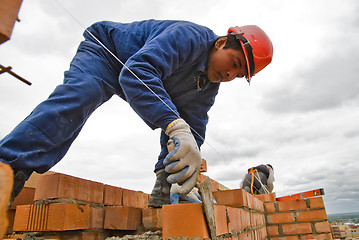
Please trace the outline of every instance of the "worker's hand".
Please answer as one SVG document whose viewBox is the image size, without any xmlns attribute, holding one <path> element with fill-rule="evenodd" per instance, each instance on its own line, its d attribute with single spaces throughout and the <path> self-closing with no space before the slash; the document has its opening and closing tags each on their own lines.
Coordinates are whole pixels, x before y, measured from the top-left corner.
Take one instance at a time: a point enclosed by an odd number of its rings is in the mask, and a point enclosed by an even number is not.
<svg viewBox="0 0 359 240">
<path fill-rule="evenodd" d="M 167 180 L 170 184 L 178 183 L 180 188 L 179 188 L 178 192 L 182 196 L 187 195 L 193 188 L 197 182 L 200 168 L 202 162 L 200 153 L 196 142 L 191 132 L 188 124 L 182 119 L 177 119 L 170 124 L 166 130 L 166 134 L 171 138 L 168 142 L 168 149 L 169 153 L 164 160 L 163 164 L 164 162 L 166 172 L 170 174 Z"/>
<path fill-rule="evenodd" d="M 182 200 L 193 203 L 201 203 L 201 197 L 199 193 L 198 192 L 197 188 L 193 188 L 187 195 L 181 196 L 179 192 L 180 192 L 181 187 L 177 184 L 172 184 L 170 192 L 170 196 L 171 204 L 177 204 Z"/>
</svg>

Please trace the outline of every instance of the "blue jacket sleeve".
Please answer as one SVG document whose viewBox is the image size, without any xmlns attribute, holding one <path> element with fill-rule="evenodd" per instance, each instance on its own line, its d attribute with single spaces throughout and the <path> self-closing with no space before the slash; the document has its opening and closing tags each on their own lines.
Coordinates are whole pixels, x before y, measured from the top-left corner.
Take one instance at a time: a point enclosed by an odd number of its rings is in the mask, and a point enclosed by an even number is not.
<svg viewBox="0 0 359 240">
<path fill-rule="evenodd" d="M 164 79 L 182 67 L 196 61 L 199 57 L 208 56 L 208 48 L 207 44 L 212 35 L 208 33 L 208 29 L 201 27 L 196 27 L 190 24 L 183 24 L 166 28 L 161 32 L 153 33 L 154 36 L 149 38 L 141 49 L 126 61 L 125 65 L 139 78 L 137 79 L 128 69 L 123 68 L 119 76 L 119 82 L 124 92 L 127 101 L 140 117 L 153 129 L 159 127 L 165 130 L 168 124 L 179 117 L 180 115 L 176 107 L 172 102 L 162 83 L 162 79 Z M 150 91 L 147 86 L 151 89 Z"/>
</svg>

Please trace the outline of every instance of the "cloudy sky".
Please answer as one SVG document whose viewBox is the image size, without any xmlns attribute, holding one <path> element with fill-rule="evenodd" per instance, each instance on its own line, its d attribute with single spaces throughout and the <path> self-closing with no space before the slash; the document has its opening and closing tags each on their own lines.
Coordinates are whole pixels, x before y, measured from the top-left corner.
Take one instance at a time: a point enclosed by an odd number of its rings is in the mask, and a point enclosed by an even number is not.
<svg viewBox="0 0 359 240">
<path fill-rule="evenodd" d="M 327 214 L 359 211 L 359 184 L 358 180 L 359 164 L 359 82 L 357 74 L 359 67 L 359 2 L 354 0 L 337 1 L 333 0 L 312 1 L 260 0 L 249 1 L 233 0 L 216 1 L 212 0 L 155 1 L 141 0 L 122 1 L 114 0 L 58 0 L 77 20 L 73 19 L 55 0 L 24 0 L 19 13 L 20 22 L 16 23 L 10 40 L 0 45 L 0 64 L 13 67 L 13 71 L 33 83 L 28 86 L 7 74 L 0 74 L 0 138 L 4 137 L 60 84 L 79 43 L 82 39 L 83 26 L 88 26 L 94 22 L 104 20 L 127 22 L 152 18 L 188 20 L 210 27 L 219 35 L 225 35 L 229 26 L 255 24 L 263 28 L 272 39 L 274 46 L 273 62 L 264 70 L 255 76 L 250 87 L 242 78 L 222 85 L 215 105 L 210 112 L 206 142 L 202 148 L 203 157 L 207 160 L 209 176 L 230 188 L 239 188 L 240 181 L 248 168 L 264 163 L 271 163 L 275 170 L 275 190 L 277 197 L 324 187 Z M 155 180 L 153 169 L 160 149 L 158 139 L 161 130 L 151 131 L 125 102 L 115 96 L 93 114 L 63 160 L 51 170 L 109 184 L 150 193 Z"/>
</svg>

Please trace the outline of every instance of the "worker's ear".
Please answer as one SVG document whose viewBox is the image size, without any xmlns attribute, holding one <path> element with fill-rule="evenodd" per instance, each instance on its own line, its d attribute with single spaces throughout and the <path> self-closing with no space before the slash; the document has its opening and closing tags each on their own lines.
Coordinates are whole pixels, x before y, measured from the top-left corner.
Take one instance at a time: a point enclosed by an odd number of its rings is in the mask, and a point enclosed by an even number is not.
<svg viewBox="0 0 359 240">
<path fill-rule="evenodd" d="M 217 50 L 223 46 L 224 46 L 227 40 L 227 37 L 222 37 L 218 39 L 217 40 L 215 43 L 215 49 Z"/>
</svg>

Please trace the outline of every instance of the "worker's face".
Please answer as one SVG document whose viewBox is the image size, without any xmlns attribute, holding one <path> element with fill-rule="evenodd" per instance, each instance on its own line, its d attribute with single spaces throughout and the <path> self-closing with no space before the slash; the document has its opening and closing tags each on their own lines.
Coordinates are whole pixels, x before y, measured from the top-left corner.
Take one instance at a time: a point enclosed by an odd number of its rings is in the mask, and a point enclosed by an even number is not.
<svg viewBox="0 0 359 240">
<path fill-rule="evenodd" d="M 209 57 L 207 73 L 209 81 L 214 82 L 225 82 L 232 81 L 235 77 L 241 78 L 247 75 L 247 69 L 245 57 L 242 51 L 229 48 L 224 49 L 224 47 L 227 39 L 228 38 L 224 37 L 217 40 L 213 49 Z"/>
</svg>

